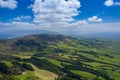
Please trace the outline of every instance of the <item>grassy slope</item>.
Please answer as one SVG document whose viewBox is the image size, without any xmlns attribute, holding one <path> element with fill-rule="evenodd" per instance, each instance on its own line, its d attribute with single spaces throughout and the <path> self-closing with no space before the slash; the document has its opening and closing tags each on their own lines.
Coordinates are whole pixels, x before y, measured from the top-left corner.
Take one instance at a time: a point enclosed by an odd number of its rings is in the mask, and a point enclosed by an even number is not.
<svg viewBox="0 0 120 80">
<path fill-rule="evenodd" d="M 73 71 L 73 73 L 81 76 L 87 79 L 97 78 L 96 77 L 96 75 L 86 72 L 82 71 L 71 70 L 72 73 Z"/>
<path fill-rule="evenodd" d="M 36 77 L 40 78 L 40 80 L 55 80 L 56 77 L 57 79 L 57 75 L 51 72 L 46 70 L 38 69 L 35 65 L 31 64 L 34 70 L 35 70 L 34 73 Z"/>
<path fill-rule="evenodd" d="M 24 74 L 17 76 L 17 78 L 19 78 L 20 80 L 26 80 L 26 79 L 29 79 L 29 80 L 55 80 L 55 78 L 57 78 L 57 75 L 49 71 L 37 68 L 37 66 L 34 65 L 33 64 L 29 63 L 33 67 L 34 71 L 27 71 L 27 72 L 25 72 Z M 22 54 L 20 53 L 19 54 L 12 54 L 12 56 L 21 58 L 21 59 L 30 59 L 31 58 L 31 55 L 30 54 L 35 54 L 35 53 L 31 53 L 29 52 L 29 53 L 26 53 L 26 52 L 22 52 Z M 53 59 L 53 61 L 56 61 Z M 10 63 L 10 62 L 7 62 L 7 63 Z M 52 58 L 51 61 L 52 61 Z M 29 54 L 30 53 L 30 54 Z M 29 55 L 28 54 L 29 54 Z M 47 58 L 46 58 L 47 59 Z"/>
<path fill-rule="evenodd" d="M 32 80 L 55 80 L 56 77 L 57 79 L 57 75 L 49 71 L 37 68 L 35 65 L 31 64 L 29 64 L 33 67 L 34 71 L 27 71 L 22 74 L 23 75 L 16 76 L 18 79 L 23 80 L 29 80 L 27 79 Z"/>
<path fill-rule="evenodd" d="M 16 76 L 16 77 L 21 80 L 29 80 L 27 79 L 32 80 L 41 80 L 36 78 L 38 77 L 35 77 L 34 72 L 32 71 L 28 71 L 23 74 L 18 76 Z"/>
</svg>

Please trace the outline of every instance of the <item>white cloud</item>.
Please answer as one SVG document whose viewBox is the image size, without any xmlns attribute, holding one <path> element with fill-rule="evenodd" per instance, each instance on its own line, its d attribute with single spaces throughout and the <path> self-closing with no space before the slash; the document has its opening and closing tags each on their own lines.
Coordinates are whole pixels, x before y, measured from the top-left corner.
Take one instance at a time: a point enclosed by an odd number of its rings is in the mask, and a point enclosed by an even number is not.
<svg viewBox="0 0 120 80">
<path fill-rule="evenodd" d="M 80 20 L 82 21 L 78 21 L 69 25 L 70 26 L 82 26 L 88 24 L 87 20 Z"/>
<path fill-rule="evenodd" d="M 98 16 L 93 16 L 91 17 L 86 20 L 80 20 L 76 22 L 69 25 L 69 26 L 73 25 L 71 26 L 78 26 L 83 25 L 81 26 L 89 24 L 91 22 L 95 22 L 93 23 L 98 22 L 102 22 L 104 20 L 102 18 L 98 18 Z"/>
<path fill-rule="evenodd" d="M 36 25 L 31 23 L 25 22 L 15 22 L 17 21 L 13 22 L 7 23 L 0 22 L 0 26 L 7 27 L 14 27 L 15 28 L 16 27 L 25 28 L 29 29 L 31 27 L 35 27 Z"/>
<path fill-rule="evenodd" d="M 22 16 L 18 16 L 12 20 L 18 21 L 31 19 L 31 16 L 26 16 L 20 15 Z"/>
<path fill-rule="evenodd" d="M 22 27 L 26 28 L 30 27 L 34 27 L 35 25 L 31 23 L 25 22 L 12 22 L 8 24 L 10 25 L 18 27 Z"/>
<path fill-rule="evenodd" d="M 104 3 L 104 5 L 108 7 L 113 6 L 120 6 L 120 2 L 114 2 L 114 0 L 106 0 Z"/>
<path fill-rule="evenodd" d="M 77 24 L 79 25 L 83 24 L 81 25 L 86 25 L 87 23 L 87 21 L 85 20 L 81 20 L 83 21 L 78 21 Z"/>
<path fill-rule="evenodd" d="M 45 1 L 41 0 L 35 0 L 34 4 L 29 6 L 31 7 L 32 5 L 32 9 L 34 13 L 34 22 L 39 24 L 40 26 L 45 27 L 57 27 L 55 26 L 59 27 L 57 26 L 62 27 L 67 27 L 79 25 L 79 26 L 81 25 L 85 25 L 89 23 L 90 22 L 101 22 L 103 21 L 102 18 L 98 18 L 97 16 L 94 16 L 90 18 L 87 20 L 76 20 L 72 17 L 75 16 L 79 16 L 77 15 L 81 13 L 78 11 L 78 7 L 79 8 L 81 7 L 80 2 L 79 0 L 43 0 Z"/>
<path fill-rule="evenodd" d="M 105 1 L 104 5 L 109 6 L 113 6 L 114 5 L 114 1 L 112 0 L 109 0 Z"/>
<path fill-rule="evenodd" d="M 13 9 L 17 8 L 17 1 L 15 0 L 0 0 L 0 7 L 5 8 Z"/>
<path fill-rule="evenodd" d="M 56 26 L 62 26 L 66 24 L 70 24 L 71 22 L 75 22 L 74 18 L 73 17 L 73 16 L 77 16 L 79 13 L 79 11 L 77 9 L 81 7 L 80 2 L 79 0 L 43 0 L 45 1 L 41 0 L 35 0 L 34 4 L 33 5 L 33 9 L 32 9 L 34 13 L 34 17 L 35 15 L 34 21 L 35 23 L 39 23 L 43 25 Z"/>
<path fill-rule="evenodd" d="M 102 22 L 103 21 L 102 18 L 98 18 L 98 16 L 94 16 L 87 19 L 89 20 L 87 21 L 92 22 Z"/>
</svg>

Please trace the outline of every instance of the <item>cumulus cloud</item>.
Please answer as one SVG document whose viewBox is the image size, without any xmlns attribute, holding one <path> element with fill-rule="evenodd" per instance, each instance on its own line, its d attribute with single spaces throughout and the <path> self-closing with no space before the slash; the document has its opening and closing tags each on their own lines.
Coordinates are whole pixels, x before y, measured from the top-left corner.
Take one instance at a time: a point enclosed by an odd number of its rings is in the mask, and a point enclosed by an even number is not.
<svg viewBox="0 0 120 80">
<path fill-rule="evenodd" d="M 34 17 L 34 22 L 37 23 L 41 23 L 39 24 L 53 26 L 53 25 L 55 26 L 60 25 L 58 26 L 63 25 L 70 23 L 69 24 L 72 22 L 75 22 L 74 18 L 73 17 L 73 16 L 77 16 L 79 13 L 79 11 L 77 9 L 81 7 L 80 2 L 79 0 L 43 0 L 45 1 L 41 0 L 35 0 L 35 2 L 34 2 L 32 10 L 33 10 L 35 18 Z"/>
<path fill-rule="evenodd" d="M 114 0 L 108 0 L 104 2 L 104 5 L 108 7 L 111 6 L 120 6 L 120 2 L 114 2 Z"/>
<path fill-rule="evenodd" d="M 21 15 L 22 16 L 18 16 L 12 20 L 18 21 L 31 19 L 31 16 L 27 16 L 29 15 L 25 16 Z"/>
<path fill-rule="evenodd" d="M 85 20 L 80 20 L 76 22 L 69 25 L 70 27 L 71 25 L 74 26 L 86 25 L 92 22 L 96 23 L 104 21 L 102 20 L 104 19 L 97 17 L 99 16 L 93 16 Z"/>
<path fill-rule="evenodd" d="M 102 22 L 103 21 L 102 18 L 98 18 L 98 16 L 94 16 L 87 19 L 89 20 L 87 21 L 92 22 Z"/>
<path fill-rule="evenodd" d="M 5 8 L 13 9 L 17 8 L 17 1 L 15 0 L 0 0 L 0 7 Z"/>
<path fill-rule="evenodd" d="M 105 1 L 104 5 L 107 6 L 113 6 L 114 4 L 113 0 L 108 0 L 106 1 Z"/>
</svg>

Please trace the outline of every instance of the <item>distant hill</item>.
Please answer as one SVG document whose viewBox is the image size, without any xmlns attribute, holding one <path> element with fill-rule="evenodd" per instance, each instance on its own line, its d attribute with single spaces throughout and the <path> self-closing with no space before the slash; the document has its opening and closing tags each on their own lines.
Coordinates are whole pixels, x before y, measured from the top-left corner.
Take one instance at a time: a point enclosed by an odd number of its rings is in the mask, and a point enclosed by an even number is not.
<svg viewBox="0 0 120 80">
<path fill-rule="evenodd" d="M 53 35 L 41 34 L 39 35 L 31 35 L 18 38 L 9 39 L 3 40 L 0 41 L 0 48 L 1 46 L 0 51 L 0 53 L 15 53 L 23 51 L 28 51 L 26 52 L 35 51 L 43 51 L 45 49 L 50 47 L 51 46 L 57 45 L 57 44 L 61 42 L 66 43 L 69 45 L 72 43 L 70 42 L 74 42 L 74 39 L 70 37 L 62 35 Z"/>
<path fill-rule="evenodd" d="M 115 49 L 120 49 L 116 47 L 119 47 L 120 42 L 119 41 L 107 40 L 103 39 L 91 38 L 73 38 L 68 36 L 60 35 L 53 35 L 41 34 L 37 35 L 37 34 L 35 35 L 31 35 L 18 38 L 9 39 L 3 40 L 0 41 L 0 53 L 14 53 L 24 51 L 30 52 L 31 51 L 43 51 L 45 49 L 49 49 L 47 48 L 51 49 L 51 46 L 55 46 L 62 42 L 62 43 L 67 45 L 70 46 L 82 46 L 96 48 L 109 48 L 109 46 L 112 46 L 112 49 L 117 50 Z"/>
<path fill-rule="evenodd" d="M 84 32 L 86 33 L 82 33 L 78 31 L 72 31 L 74 32 L 70 31 L 64 31 L 64 29 L 61 33 L 61 31 L 56 32 L 58 31 L 51 31 L 45 30 L 41 30 L 37 29 L 39 30 L 18 30 L 14 31 L 16 30 L 12 31 L 13 30 L 5 32 L 0 32 L 0 39 L 6 39 L 17 38 L 29 35 L 36 34 L 51 34 L 49 35 L 53 34 L 58 35 L 56 34 L 61 34 L 69 36 L 73 36 L 72 37 L 74 36 L 79 38 L 83 37 L 88 38 L 98 38 L 111 39 L 120 40 L 120 35 L 119 37 L 120 32 L 99 32 L 101 33 L 97 32 L 99 33 L 95 32 L 88 33 Z"/>
<path fill-rule="evenodd" d="M 86 34 L 86 37 L 99 38 L 112 39 L 116 40 L 120 40 L 120 35 L 119 37 L 120 32 L 105 32 L 101 33 L 90 34 L 87 36 Z"/>
<path fill-rule="evenodd" d="M 6 39 L 17 38 L 22 37 L 27 35 L 38 34 L 58 34 L 55 32 L 53 32 L 45 30 L 21 30 L 23 31 L 19 30 L 15 30 L 17 31 L 10 31 L 2 33 L 0 33 L 0 39 Z"/>
</svg>

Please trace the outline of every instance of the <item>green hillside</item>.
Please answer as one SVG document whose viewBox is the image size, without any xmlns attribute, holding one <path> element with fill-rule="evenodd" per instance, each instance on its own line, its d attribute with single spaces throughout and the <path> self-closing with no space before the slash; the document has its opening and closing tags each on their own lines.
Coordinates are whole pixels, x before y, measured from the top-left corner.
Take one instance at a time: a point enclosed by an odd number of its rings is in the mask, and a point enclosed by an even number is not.
<svg viewBox="0 0 120 80">
<path fill-rule="evenodd" d="M 99 39 L 89 39 L 83 38 L 79 39 L 70 37 L 69 36 L 59 35 L 53 35 L 42 34 L 38 35 L 33 35 L 27 36 L 20 38 L 11 39 L 7 40 L 1 40 L 0 43 L 0 80 L 119 80 L 120 78 L 120 45 L 120 41 L 111 40 Z"/>
</svg>

